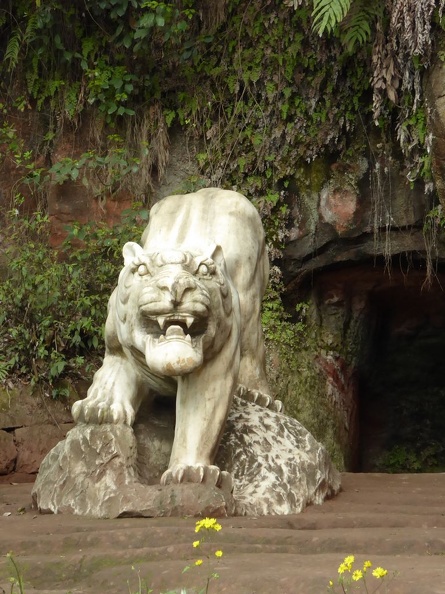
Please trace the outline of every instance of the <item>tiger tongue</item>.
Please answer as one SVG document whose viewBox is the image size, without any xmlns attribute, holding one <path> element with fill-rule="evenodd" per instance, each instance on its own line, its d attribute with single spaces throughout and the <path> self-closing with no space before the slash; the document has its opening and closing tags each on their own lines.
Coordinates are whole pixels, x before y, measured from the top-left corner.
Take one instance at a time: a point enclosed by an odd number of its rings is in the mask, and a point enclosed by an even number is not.
<svg viewBox="0 0 445 594">
<path fill-rule="evenodd" d="M 185 338 L 185 334 L 181 326 L 177 325 L 172 325 L 167 328 L 165 335 L 166 338 L 176 337 L 181 338 Z"/>
<path fill-rule="evenodd" d="M 151 372 L 160 376 L 180 376 L 189 374 L 202 365 L 203 361 L 203 354 L 200 344 L 193 345 L 189 334 L 184 339 L 184 334 L 181 330 L 181 334 L 170 331 L 170 336 L 166 337 L 162 336 L 158 339 L 149 335 L 147 337 L 145 348 L 145 357 L 148 367 Z"/>
</svg>

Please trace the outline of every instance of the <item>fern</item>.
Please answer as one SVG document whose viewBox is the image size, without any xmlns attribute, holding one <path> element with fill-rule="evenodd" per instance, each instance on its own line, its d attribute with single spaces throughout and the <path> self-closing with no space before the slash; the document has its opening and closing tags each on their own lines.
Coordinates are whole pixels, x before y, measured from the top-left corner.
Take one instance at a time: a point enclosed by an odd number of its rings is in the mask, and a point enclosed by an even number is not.
<svg viewBox="0 0 445 594">
<path fill-rule="evenodd" d="M 371 38 L 372 26 L 377 17 L 383 17 L 384 5 L 377 3 L 371 6 L 367 0 L 355 0 L 352 5 L 348 13 L 341 24 L 340 31 L 340 37 L 342 42 L 346 47 L 348 51 L 352 53 L 356 47 L 363 45 Z"/>
<path fill-rule="evenodd" d="M 9 71 L 12 72 L 15 68 L 18 62 L 20 52 L 21 48 L 33 40 L 37 28 L 38 20 L 37 13 L 35 13 L 30 15 L 24 32 L 19 28 L 12 33 L 8 41 L 4 58 L 7 63 L 9 63 Z"/>
<path fill-rule="evenodd" d="M 38 14 L 37 12 L 30 15 L 27 24 L 24 37 L 23 40 L 24 43 L 28 43 L 34 39 L 38 24 L 39 20 Z"/>
<path fill-rule="evenodd" d="M 27 83 L 27 90 L 31 97 L 36 98 L 38 94 L 40 87 L 40 83 L 41 79 L 39 75 L 39 57 L 37 53 L 33 55 L 31 62 L 31 67 L 27 70 L 25 74 Z"/>
<path fill-rule="evenodd" d="M 76 113 L 79 107 L 80 83 L 77 82 L 70 85 L 65 89 L 64 98 L 64 108 L 67 115 L 70 121 L 73 121 L 76 115 Z"/>
<path fill-rule="evenodd" d="M 313 0 L 313 12 L 312 10 L 313 23 L 312 28 L 320 36 L 322 36 L 324 32 L 331 33 L 334 29 L 346 16 L 351 6 L 351 0 Z"/>
<path fill-rule="evenodd" d="M 65 81 L 58 79 L 48 79 L 50 80 L 45 80 L 45 82 L 40 89 L 40 94 L 37 100 L 37 110 L 40 111 L 46 99 L 54 99 L 57 92 L 65 85 Z"/>
<path fill-rule="evenodd" d="M 9 63 L 9 70 L 12 71 L 16 67 L 18 60 L 22 40 L 22 36 L 20 30 L 16 30 L 11 36 L 8 42 L 5 54 L 5 61 Z"/>
</svg>

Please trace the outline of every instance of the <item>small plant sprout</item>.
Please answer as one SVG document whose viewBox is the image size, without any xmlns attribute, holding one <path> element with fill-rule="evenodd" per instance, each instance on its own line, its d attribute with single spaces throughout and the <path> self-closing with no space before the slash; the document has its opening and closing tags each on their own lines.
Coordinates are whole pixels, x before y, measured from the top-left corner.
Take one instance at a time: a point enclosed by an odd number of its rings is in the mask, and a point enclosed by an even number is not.
<svg viewBox="0 0 445 594">
<path fill-rule="evenodd" d="M 7 552 L 6 556 L 10 563 L 13 571 L 13 575 L 8 579 L 11 585 L 10 594 L 12 594 L 17 591 L 20 594 L 24 594 L 25 590 L 24 589 L 24 584 L 22 575 L 20 569 L 17 564 L 13 556 L 13 552 Z"/>
<path fill-rule="evenodd" d="M 329 592 L 341 594 L 346 594 L 349 592 L 362 592 L 366 594 L 373 594 L 378 591 L 385 582 L 388 571 L 379 566 L 370 571 L 372 564 L 370 560 L 365 560 L 362 566 L 354 568 L 355 559 L 354 555 L 347 555 L 338 567 L 338 577 L 335 584 L 333 580 L 329 580 L 328 589 Z M 369 572 L 373 576 L 374 580 L 369 577 Z"/>
<path fill-rule="evenodd" d="M 131 587 L 129 581 L 127 581 L 128 589 L 128 594 L 150 594 L 154 591 L 152 589 L 148 587 L 147 582 L 142 578 L 141 577 L 139 569 L 138 571 L 133 565 L 131 568 L 133 571 L 137 573 L 138 581 L 138 589 L 134 592 L 133 592 Z"/>
<path fill-rule="evenodd" d="M 183 573 L 189 570 L 193 567 L 197 567 L 204 566 L 208 568 L 208 572 L 206 577 L 205 586 L 199 592 L 199 594 L 208 594 L 211 581 L 219 578 L 219 574 L 215 570 L 215 564 L 219 562 L 223 555 L 223 551 L 219 548 L 212 553 L 208 552 L 208 547 L 203 544 L 213 539 L 215 531 L 217 534 L 222 528 L 215 518 L 205 518 L 196 522 L 195 533 L 200 533 L 200 538 L 192 543 L 192 548 L 200 550 L 200 558 L 196 559 L 192 564 L 185 567 Z"/>
</svg>

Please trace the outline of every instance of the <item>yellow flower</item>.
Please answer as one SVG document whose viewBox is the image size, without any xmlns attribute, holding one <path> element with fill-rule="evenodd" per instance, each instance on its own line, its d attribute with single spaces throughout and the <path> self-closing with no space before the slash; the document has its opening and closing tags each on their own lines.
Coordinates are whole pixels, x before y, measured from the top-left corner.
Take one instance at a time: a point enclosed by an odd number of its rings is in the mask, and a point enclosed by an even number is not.
<svg viewBox="0 0 445 594">
<path fill-rule="evenodd" d="M 332 588 L 333 588 L 334 585 L 332 580 L 330 580 L 329 583 L 329 587 Z"/>
<path fill-rule="evenodd" d="M 381 578 L 385 577 L 387 574 L 387 570 L 386 570 L 381 567 L 377 567 L 377 568 L 373 570 L 372 575 L 378 579 Z"/>
<path fill-rule="evenodd" d="M 209 529 L 217 531 L 221 530 L 222 526 L 217 522 L 215 518 L 207 518 L 207 517 L 203 519 L 196 522 L 195 532 L 197 533 L 202 529 Z"/>
<path fill-rule="evenodd" d="M 341 574 L 342 574 L 349 569 L 348 568 L 344 563 L 341 563 L 338 569 L 338 573 Z"/>
<path fill-rule="evenodd" d="M 352 575 L 352 579 L 355 581 L 358 581 L 363 578 L 363 574 L 361 570 L 355 570 Z"/>
<path fill-rule="evenodd" d="M 199 560 L 196 560 L 194 564 L 195 566 L 199 566 L 202 565 L 203 561 L 202 559 L 197 559 Z"/>
<path fill-rule="evenodd" d="M 368 568 L 369 568 L 373 565 L 372 564 L 368 559 L 366 562 L 365 560 L 363 567 L 363 571 L 365 571 L 366 572 Z"/>
<path fill-rule="evenodd" d="M 193 542 L 193 547 L 196 548 L 200 546 L 200 541 L 198 540 Z"/>
<path fill-rule="evenodd" d="M 343 563 L 346 565 L 348 571 L 350 571 L 355 560 L 355 557 L 352 555 L 350 555 L 345 558 Z"/>
<path fill-rule="evenodd" d="M 216 552 L 215 550 L 215 556 L 219 558 L 221 558 L 223 556 L 223 552 L 221 550 L 217 550 Z"/>
</svg>

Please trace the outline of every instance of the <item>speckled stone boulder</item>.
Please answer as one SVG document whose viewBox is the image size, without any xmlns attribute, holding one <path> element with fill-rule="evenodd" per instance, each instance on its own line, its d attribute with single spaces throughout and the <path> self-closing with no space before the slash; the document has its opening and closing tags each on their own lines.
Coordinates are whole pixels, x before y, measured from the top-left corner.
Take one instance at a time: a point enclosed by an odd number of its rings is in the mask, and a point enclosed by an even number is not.
<svg viewBox="0 0 445 594">
<path fill-rule="evenodd" d="M 232 474 L 235 487 L 234 492 L 236 515 L 254 515 L 291 514 L 300 513 L 308 504 L 320 504 L 326 499 L 338 493 L 341 485 L 340 473 L 335 469 L 325 448 L 296 420 L 284 414 L 274 412 L 243 400 L 236 398 L 226 426 L 225 432 L 217 456 L 217 464 Z"/>
<path fill-rule="evenodd" d="M 43 512 L 66 512 L 96 517 L 196 515 L 258 515 L 299 513 L 309 504 L 318 504 L 340 490 L 340 475 L 333 466 L 326 451 L 297 420 L 235 397 L 215 463 L 221 468 L 223 477 L 220 488 L 213 485 L 199 484 L 160 485 L 158 480 L 167 466 L 173 441 L 174 409 L 166 407 L 151 410 L 149 418 L 139 417 L 133 429 L 123 425 L 79 425 L 69 432 L 67 438 L 56 446 L 43 461 L 33 491 L 34 504 Z"/>
</svg>

